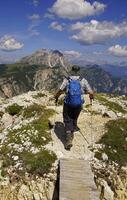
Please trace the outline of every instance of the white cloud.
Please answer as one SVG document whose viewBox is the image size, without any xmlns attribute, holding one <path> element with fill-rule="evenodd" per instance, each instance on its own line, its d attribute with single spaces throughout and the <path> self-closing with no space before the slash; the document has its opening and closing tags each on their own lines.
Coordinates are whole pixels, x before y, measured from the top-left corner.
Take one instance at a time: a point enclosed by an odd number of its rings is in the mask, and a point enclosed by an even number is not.
<svg viewBox="0 0 127 200">
<path fill-rule="evenodd" d="M 21 48 L 25 45 L 21 43 L 15 40 L 16 39 L 11 36 L 7 35 L 6 35 L 0 39 L 0 50 L 7 51 L 13 51 L 21 49 Z"/>
<path fill-rule="evenodd" d="M 29 18 L 27 19 L 31 20 L 31 23 L 29 27 L 28 26 L 28 31 L 30 34 L 30 36 L 36 36 L 40 35 L 40 33 L 37 29 L 37 26 L 38 28 L 41 22 L 41 18 L 39 14 L 34 14 L 27 17 Z"/>
<path fill-rule="evenodd" d="M 82 54 L 81 53 L 77 51 L 72 50 L 70 51 L 65 51 L 63 52 L 65 56 L 77 58 L 81 57 Z"/>
<path fill-rule="evenodd" d="M 112 46 L 108 49 L 109 53 L 115 56 L 122 57 L 127 57 L 127 46 L 114 45 L 116 46 Z"/>
<path fill-rule="evenodd" d="M 93 52 L 93 54 L 97 56 L 103 55 L 103 52 L 97 51 Z"/>
<path fill-rule="evenodd" d="M 33 5 L 36 7 L 38 6 L 40 2 L 38 1 L 40 0 L 32 0 Z"/>
<path fill-rule="evenodd" d="M 80 0 L 55 0 L 57 1 L 53 4 L 52 8 L 49 9 L 50 12 L 53 13 L 62 18 L 66 18 L 71 20 L 78 19 L 83 18 L 81 17 L 91 16 L 99 13 L 104 11 L 106 5 L 102 3 L 100 3 L 96 1 L 92 4 L 91 5 L 88 1 Z"/>
<path fill-rule="evenodd" d="M 41 20 L 39 19 L 41 18 L 39 14 L 34 14 L 29 16 L 28 15 L 28 19 L 33 21 L 37 20 Z"/>
<path fill-rule="evenodd" d="M 92 20 L 88 23 L 82 23 L 78 22 L 72 25 L 71 27 L 71 31 L 75 33 L 70 37 L 70 38 L 75 40 L 81 44 L 84 45 L 100 44 L 104 44 L 110 41 L 111 40 L 124 36 L 127 36 L 127 21 L 126 21 L 122 23 L 116 24 L 112 22 L 109 22 L 105 21 L 101 22 L 94 20 Z"/>
<path fill-rule="evenodd" d="M 30 34 L 30 36 L 39 36 L 40 34 L 40 32 L 38 30 L 34 29 L 28 29 L 28 30 Z"/>
<path fill-rule="evenodd" d="M 6 64 L 15 63 L 18 59 L 17 60 L 16 56 L 10 56 L 0 55 L 0 64 Z"/>
<path fill-rule="evenodd" d="M 44 18 L 54 19 L 54 15 L 50 13 L 46 13 L 44 16 Z"/>
<path fill-rule="evenodd" d="M 59 23 L 55 21 L 51 23 L 49 27 L 56 30 L 61 31 L 65 30 L 64 29 L 63 25 L 59 24 Z"/>
</svg>

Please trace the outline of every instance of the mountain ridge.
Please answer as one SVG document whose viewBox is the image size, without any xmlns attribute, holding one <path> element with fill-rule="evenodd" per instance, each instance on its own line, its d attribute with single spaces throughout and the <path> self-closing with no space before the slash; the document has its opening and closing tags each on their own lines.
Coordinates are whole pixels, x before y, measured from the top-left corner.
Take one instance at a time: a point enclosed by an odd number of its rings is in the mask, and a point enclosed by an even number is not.
<svg viewBox="0 0 127 200">
<path fill-rule="evenodd" d="M 58 88 L 62 81 L 64 77 L 68 76 L 72 65 L 66 60 L 64 56 L 60 51 L 56 50 L 51 50 L 41 49 L 32 54 L 21 59 L 18 63 L 5 65 L 0 65 L 0 96 L 6 97 L 10 97 L 26 92 L 30 90 L 38 90 L 45 89 L 50 91 L 54 91 Z M 91 66 L 81 67 L 81 77 L 85 77 L 89 82 L 93 89 L 98 92 L 112 93 L 120 95 L 127 95 L 127 81 L 114 77 L 108 72 L 107 72 L 98 65 L 95 64 Z"/>
</svg>

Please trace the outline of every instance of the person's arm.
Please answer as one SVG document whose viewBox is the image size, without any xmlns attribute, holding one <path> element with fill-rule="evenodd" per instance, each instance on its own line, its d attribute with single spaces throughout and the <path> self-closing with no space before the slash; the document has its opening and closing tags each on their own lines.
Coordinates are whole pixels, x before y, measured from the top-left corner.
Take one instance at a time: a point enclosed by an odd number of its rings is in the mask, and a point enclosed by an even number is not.
<svg viewBox="0 0 127 200">
<path fill-rule="evenodd" d="M 59 89 L 55 94 L 54 96 L 55 100 L 56 104 L 57 102 L 59 97 L 63 92 L 63 91 Z"/>
<path fill-rule="evenodd" d="M 90 101 L 91 101 L 91 103 L 94 98 L 94 93 L 90 86 L 88 82 L 84 77 L 81 82 L 81 84 L 82 84 L 84 89 L 86 90 L 89 95 Z"/>
<path fill-rule="evenodd" d="M 65 90 L 68 82 L 69 81 L 65 78 L 62 83 L 59 89 L 55 94 L 54 96 L 55 100 L 56 104 L 57 103 L 59 96 L 63 93 L 64 93 Z"/>
</svg>

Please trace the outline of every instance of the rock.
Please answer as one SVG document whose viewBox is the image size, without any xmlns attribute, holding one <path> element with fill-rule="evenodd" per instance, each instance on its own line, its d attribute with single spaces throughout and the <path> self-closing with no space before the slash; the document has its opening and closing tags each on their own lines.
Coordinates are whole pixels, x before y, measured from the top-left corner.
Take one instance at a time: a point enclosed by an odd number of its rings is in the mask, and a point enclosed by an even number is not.
<svg viewBox="0 0 127 200">
<path fill-rule="evenodd" d="M 117 113 L 117 117 L 122 117 L 124 115 L 121 113 Z"/>
<path fill-rule="evenodd" d="M 30 200 L 33 199 L 33 195 L 31 191 L 30 191 L 28 186 L 23 184 L 22 186 L 21 184 L 21 186 L 18 193 L 17 198 L 18 196 L 18 200 L 22 200 L 26 199 Z"/>
<path fill-rule="evenodd" d="M 17 156 L 12 156 L 13 160 L 16 161 L 20 158 Z"/>
<path fill-rule="evenodd" d="M 20 124 L 22 120 L 22 116 L 17 117 L 16 115 L 14 116 L 13 117 L 13 123 L 14 121 L 13 125 L 19 125 Z"/>
<path fill-rule="evenodd" d="M 34 196 L 34 200 L 41 200 L 40 195 L 39 193 L 34 193 L 33 196 Z"/>
<path fill-rule="evenodd" d="M 13 123 L 13 117 L 7 113 L 4 113 L 1 120 L 4 125 L 5 129 L 6 128 L 10 127 Z"/>
<path fill-rule="evenodd" d="M 113 119 L 117 119 L 117 115 L 112 111 L 106 111 L 101 115 L 104 117 L 108 117 Z"/>
<path fill-rule="evenodd" d="M 104 199 L 107 200 L 114 200 L 114 194 L 110 187 L 108 185 L 106 181 L 104 179 L 102 182 L 104 189 Z"/>
<path fill-rule="evenodd" d="M 107 154 L 103 153 L 102 152 L 102 157 L 103 161 L 107 161 L 108 159 L 108 158 Z"/>
<path fill-rule="evenodd" d="M 1 183 L 0 181 L 0 186 L 8 186 L 9 184 L 9 177 L 5 177 L 2 181 Z"/>
<path fill-rule="evenodd" d="M 31 147 L 30 151 L 34 154 L 38 153 L 40 150 L 34 147 Z"/>
<path fill-rule="evenodd" d="M 63 157 L 63 153 L 61 151 L 57 151 L 56 154 L 58 158 L 62 158 Z"/>
</svg>

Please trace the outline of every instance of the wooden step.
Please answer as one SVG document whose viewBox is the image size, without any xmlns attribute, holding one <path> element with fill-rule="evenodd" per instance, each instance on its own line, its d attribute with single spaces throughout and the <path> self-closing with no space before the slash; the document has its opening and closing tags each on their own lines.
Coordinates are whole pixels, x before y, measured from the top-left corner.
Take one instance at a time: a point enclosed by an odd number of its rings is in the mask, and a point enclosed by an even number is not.
<svg viewBox="0 0 127 200">
<path fill-rule="evenodd" d="M 89 162 L 84 160 L 76 159 L 61 159 L 60 162 L 60 183 L 59 200 L 99 200 L 99 192 L 98 192 L 95 184 L 94 181 L 93 173 L 92 173 Z"/>
</svg>

